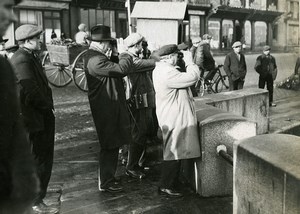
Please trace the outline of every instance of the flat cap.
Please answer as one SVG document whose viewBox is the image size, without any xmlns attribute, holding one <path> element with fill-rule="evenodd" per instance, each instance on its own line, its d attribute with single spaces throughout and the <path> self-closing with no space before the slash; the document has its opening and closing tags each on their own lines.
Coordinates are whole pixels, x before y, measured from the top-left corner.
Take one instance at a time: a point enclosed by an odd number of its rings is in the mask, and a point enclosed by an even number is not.
<svg viewBox="0 0 300 214">
<path fill-rule="evenodd" d="M 239 41 L 237 41 L 233 43 L 232 48 L 233 48 L 237 47 L 242 46 L 242 43 Z"/>
<path fill-rule="evenodd" d="M 162 56 L 168 55 L 173 53 L 177 53 L 179 51 L 178 46 L 174 44 L 169 44 L 171 45 L 166 45 L 161 47 L 161 48 L 156 51 L 156 54 L 161 57 Z"/>
<path fill-rule="evenodd" d="M 178 47 L 179 50 L 187 50 L 189 48 L 188 44 L 187 44 L 184 42 L 178 45 Z"/>
<path fill-rule="evenodd" d="M 43 32 L 42 28 L 39 27 L 35 25 L 29 24 L 24 24 L 17 28 L 15 32 L 17 42 L 18 41 L 20 41 L 31 38 L 38 35 L 42 34 Z"/>
<path fill-rule="evenodd" d="M 195 44 L 199 43 L 200 41 L 201 43 L 201 38 L 200 37 L 196 37 L 192 39 L 192 43 Z"/>
<path fill-rule="evenodd" d="M 125 38 L 124 42 L 127 47 L 131 47 L 140 42 L 144 40 L 144 38 L 141 34 L 137 33 L 133 33 L 131 34 L 127 37 Z"/>
<path fill-rule="evenodd" d="M 271 50 L 271 47 L 267 45 L 263 47 L 263 51 L 266 51 Z"/>
<path fill-rule="evenodd" d="M 212 39 L 212 36 L 208 34 L 204 34 L 202 37 L 203 40 Z"/>
</svg>

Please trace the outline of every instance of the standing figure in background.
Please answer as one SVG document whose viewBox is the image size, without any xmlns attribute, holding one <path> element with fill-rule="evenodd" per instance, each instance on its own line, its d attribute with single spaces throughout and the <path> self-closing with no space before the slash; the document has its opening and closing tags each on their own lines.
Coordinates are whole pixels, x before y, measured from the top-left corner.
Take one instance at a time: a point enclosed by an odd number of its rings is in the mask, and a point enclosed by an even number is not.
<svg viewBox="0 0 300 214">
<path fill-rule="evenodd" d="M 275 78 L 276 80 L 277 72 L 277 67 L 275 58 L 270 54 L 270 50 L 271 50 L 270 46 L 264 46 L 263 49 L 263 54 L 257 57 L 255 66 L 254 68 L 259 75 L 259 79 L 258 86 L 259 88 L 264 89 L 265 85 L 267 85 L 267 89 L 269 92 L 269 106 L 272 107 L 276 107 L 276 105 L 273 101 L 273 85 Z"/>
<path fill-rule="evenodd" d="M 186 72 L 181 72 L 176 69 L 177 55 L 179 50 L 177 45 L 165 45 L 155 53 L 160 56 L 161 61 L 156 63 L 156 66 L 153 72 L 153 81 L 156 94 L 156 110 L 160 128 L 162 129 L 163 141 L 163 160 L 161 172 L 161 178 L 159 186 L 159 193 L 174 197 L 179 197 L 183 195 L 176 188 L 176 184 L 178 181 L 181 163 L 181 160 L 197 158 L 201 156 L 197 123 L 197 119 L 195 110 L 194 101 L 190 91 L 189 87 L 197 82 L 200 77 L 200 72 L 198 67 L 193 62 L 190 51 L 183 52 L 186 65 Z"/>
<path fill-rule="evenodd" d="M 4 56 L 2 57 L 7 57 L 5 47 L 5 43 L 9 40 L 7 39 L 3 39 L 3 37 L 0 37 L 0 55 Z"/>
<path fill-rule="evenodd" d="M 52 39 L 56 39 L 57 37 L 56 33 L 55 33 L 54 29 L 52 29 L 51 38 Z"/>
<path fill-rule="evenodd" d="M 28 133 L 28 137 L 32 147 L 32 151 L 36 162 L 38 175 L 40 182 L 40 192 L 35 199 L 33 209 L 38 213 L 57 213 L 58 209 L 47 206 L 43 201 L 46 195 L 48 186 L 50 179 L 53 165 L 54 147 L 55 123 L 55 118 L 53 113 L 54 107 L 53 102 L 52 91 L 48 84 L 47 78 L 37 52 L 41 50 L 41 35 L 44 31 L 42 29 L 35 25 L 26 24 L 19 27 L 15 30 L 16 40 L 22 45 L 14 55 L 12 56 L 11 61 L 15 68 L 18 83 L 20 88 L 19 93 L 22 113 L 24 120 L 25 127 Z"/>
<path fill-rule="evenodd" d="M 143 59 L 149 59 L 150 55 L 151 55 L 151 51 L 148 49 L 148 45 L 147 41 L 143 40 L 142 42 L 142 46 L 141 57 Z"/>
<path fill-rule="evenodd" d="M 239 41 L 237 41 L 232 45 L 233 51 L 226 55 L 224 63 L 224 69 L 229 79 L 229 91 L 242 89 L 245 81 L 245 77 L 247 72 L 247 67 L 244 54 L 241 51 L 242 47 L 242 43 Z"/>
<path fill-rule="evenodd" d="M 0 210 L 0 214 L 18 214 L 31 213 L 31 209 L 32 203 L 38 192 L 39 188 L 38 183 L 38 179 L 36 174 L 36 170 L 24 127 L 21 115 L 20 103 L 19 102 L 14 72 L 12 66 L 6 58 L 0 56 L 0 129 Z M 18 1 L 10 0 L 0 0 L 0 39 L 6 32 L 11 23 L 16 20 L 14 14 L 12 13 L 12 9 Z"/>
<path fill-rule="evenodd" d="M 86 26 L 84 23 L 81 23 L 78 27 L 79 32 L 76 33 L 75 38 L 75 42 L 78 44 L 84 45 L 88 45 L 89 44 L 88 39 L 87 27 Z"/>
<path fill-rule="evenodd" d="M 143 48 L 142 46 L 144 38 L 143 36 L 137 33 L 131 33 L 124 41 L 128 48 L 127 53 L 132 56 L 133 60 L 133 65 L 128 76 L 129 82 L 130 80 L 132 86 L 131 91 L 131 101 L 130 110 L 132 114 L 131 123 L 131 132 L 133 141 L 130 145 L 128 155 L 128 162 L 126 168 L 126 174 L 134 178 L 144 178 L 145 174 L 143 171 L 143 167 L 139 166 L 139 161 L 146 153 L 146 145 L 147 139 L 152 137 L 154 127 L 153 110 L 155 107 L 155 94 L 153 84 L 151 79 L 149 75 L 155 67 L 155 59 L 141 59 L 137 56 L 142 52 Z"/>
</svg>

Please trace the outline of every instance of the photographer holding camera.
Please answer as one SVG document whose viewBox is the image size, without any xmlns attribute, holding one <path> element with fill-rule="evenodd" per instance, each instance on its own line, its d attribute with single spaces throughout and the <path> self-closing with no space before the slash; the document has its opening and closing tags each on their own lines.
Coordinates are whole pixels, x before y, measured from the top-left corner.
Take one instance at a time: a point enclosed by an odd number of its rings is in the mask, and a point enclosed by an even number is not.
<svg viewBox="0 0 300 214">
<path fill-rule="evenodd" d="M 144 153 L 146 145 L 147 138 L 152 136 L 154 127 L 153 110 L 155 107 L 155 94 L 153 85 L 152 81 L 148 72 L 150 72 L 154 69 L 155 65 L 155 60 L 151 59 L 143 59 L 139 58 L 139 54 L 143 51 L 142 46 L 144 40 L 143 36 L 137 33 L 133 33 L 127 37 L 124 41 L 128 48 L 127 53 L 132 56 L 133 60 L 133 65 L 130 72 L 128 76 L 130 82 L 132 86 L 131 90 L 130 107 L 132 114 L 131 132 L 133 141 L 130 145 L 128 157 L 128 162 L 126 168 L 126 174 L 134 178 L 141 178 L 145 177 L 143 170 L 143 168 L 139 166 L 139 161 Z"/>
</svg>

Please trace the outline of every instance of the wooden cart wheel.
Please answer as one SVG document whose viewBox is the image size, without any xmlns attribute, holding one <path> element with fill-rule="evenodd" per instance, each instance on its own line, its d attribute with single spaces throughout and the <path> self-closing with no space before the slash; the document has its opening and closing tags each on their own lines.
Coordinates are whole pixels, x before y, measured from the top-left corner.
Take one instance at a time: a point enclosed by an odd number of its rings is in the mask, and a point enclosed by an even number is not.
<svg viewBox="0 0 300 214">
<path fill-rule="evenodd" d="M 44 57 L 42 63 L 43 66 L 45 70 L 45 73 L 50 84 L 56 87 L 62 87 L 66 86 L 72 82 L 72 80 L 71 71 L 65 65 L 61 64 L 54 64 L 50 62 L 49 53 L 47 52 Z"/>
<path fill-rule="evenodd" d="M 85 72 L 87 68 L 86 67 L 87 63 L 85 57 L 87 50 L 85 50 L 78 55 L 74 61 L 73 66 L 72 72 L 73 74 L 73 79 L 75 83 L 76 86 L 81 90 L 85 92 L 89 91 L 88 90 L 87 82 Z"/>
</svg>

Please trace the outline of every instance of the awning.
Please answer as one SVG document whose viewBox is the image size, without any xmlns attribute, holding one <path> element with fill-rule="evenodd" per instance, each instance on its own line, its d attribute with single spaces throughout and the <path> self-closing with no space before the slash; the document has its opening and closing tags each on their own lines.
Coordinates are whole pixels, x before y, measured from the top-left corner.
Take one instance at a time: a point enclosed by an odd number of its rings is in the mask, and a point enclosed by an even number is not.
<svg viewBox="0 0 300 214">
<path fill-rule="evenodd" d="M 216 13 L 211 16 L 211 18 L 233 19 L 241 20 L 258 21 L 271 22 L 275 20 L 275 19 L 283 14 L 282 12 L 264 10 L 260 10 L 248 8 L 238 8 L 226 6 L 222 6 L 218 7 L 218 9 Z"/>
<path fill-rule="evenodd" d="M 142 1 L 144 2 L 137 1 L 133 9 L 131 16 L 133 18 L 141 18 L 154 19 L 185 20 L 190 20 L 188 19 L 187 8 L 187 4 L 184 2 L 148 2 Z"/>
<path fill-rule="evenodd" d="M 69 9 L 69 3 L 65 2 L 59 2 L 41 1 L 27 0 L 23 0 L 22 2 L 18 4 L 15 8 L 19 8 L 34 9 L 39 9 L 54 10 L 58 10 Z"/>
</svg>

